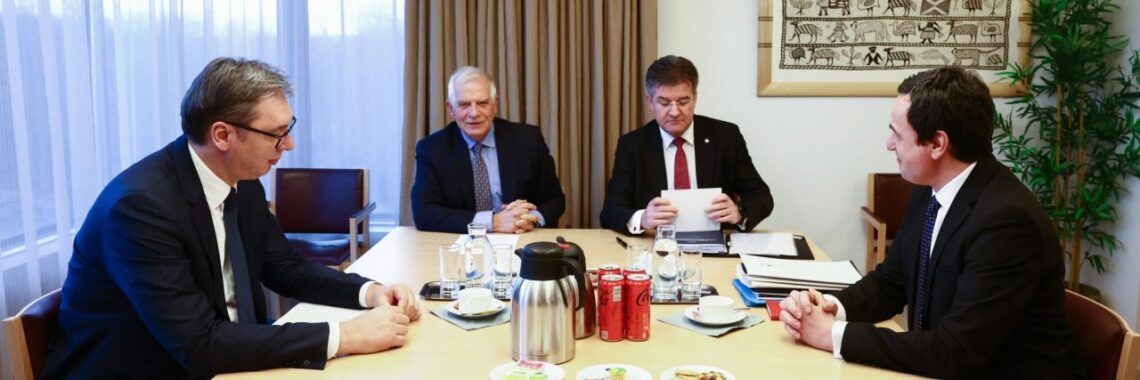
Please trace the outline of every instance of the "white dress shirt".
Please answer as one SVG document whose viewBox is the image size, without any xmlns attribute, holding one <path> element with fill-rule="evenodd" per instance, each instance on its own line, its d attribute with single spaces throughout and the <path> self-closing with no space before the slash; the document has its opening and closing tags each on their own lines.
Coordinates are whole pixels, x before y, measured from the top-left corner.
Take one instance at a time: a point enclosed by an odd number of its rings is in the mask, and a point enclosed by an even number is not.
<svg viewBox="0 0 1140 380">
<path fill-rule="evenodd" d="M 932 254 L 936 242 L 944 219 L 957 194 L 972 171 L 976 167 L 976 162 L 970 164 L 968 167 L 947 183 L 938 191 L 932 191 L 933 195 L 937 200 L 941 206 L 938 210 L 932 232 L 930 251 L 925 252 L 928 256 Z M 833 345 L 833 356 L 837 359 L 842 359 L 841 350 L 842 338 L 847 324 L 846 319 L 845 310 L 841 302 L 835 297 L 831 295 L 824 295 L 825 299 L 835 303 L 838 307 L 838 311 L 836 315 L 836 320 L 831 329 Z"/>
<path fill-rule="evenodd" d="M 223 289 L 227 311 L 230 321 L 237 322 L 238 318 L 236 295 L 232 268 L 230 258 L 226 254 L 225 244 L 226 238 L 223 216 L 224 203 L 232 187 L 219 178 L 199 157 L 192 144 L 188 144 L 190 149 L 192 161 L 202 185 L 206 200 L 209 207 L 215 235 L 217 242 L 222 275 Z M 327 358 L 334 357 L 339 346 L 340 336 L 339 323 L 329 322 L 329 337 L 327 347 Z M 369 286 L 374 283 L 370 281 L 361 287 L 358 297 L 361 307 L 367 307 L 366 296 Z"/>
<path fill-rule="evenodd" d="M 659 126 L 659 130 L 662 141 L 665 166 L 665 170 L 667 178 L 667 188 L 674 191 L 675 177 L 674 173 L 677 148 L 673 143 L 674 137 Z M 680 137 L 684 140 L 683 148 L 687 164 L 690 189 L 698 189 L 699 185 L 697 182 L 695 163 L 695 147 L 693 143 L 694 135 L 693 123 L 690 124 Z M 628 221 L 627 226 L 631 234 L 639 234 L 644 232 L 640 222 L 645 210 L 642 209 L 635 212 Z"/>
</svg>

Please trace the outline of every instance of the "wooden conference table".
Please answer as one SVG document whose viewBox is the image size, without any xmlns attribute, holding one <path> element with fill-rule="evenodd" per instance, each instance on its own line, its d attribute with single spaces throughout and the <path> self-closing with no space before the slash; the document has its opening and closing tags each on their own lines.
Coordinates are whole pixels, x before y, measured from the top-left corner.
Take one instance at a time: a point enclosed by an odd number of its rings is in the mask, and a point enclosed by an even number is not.
<svg viewBox="0 0 1140 380">
<path fill-rule="evenodd" d="M 662 371 L 679 365 L 696 364 L 724 368 L 740 380 L 778 378 L 820 379 L 831 378 L 900 378 L 908 375 L 834 359 L 831 354 L 792 341 L 779 321 L 770 321 L 717 338 L 710 337 L 660 322 L 657 318 L 683 312 L 685 305 L 652 305 L 650 339 L 643 342 L 604 342 L 596 335 L 576 341 L 576 358 L 560 365 L 569 380 L 573 380 L 579 370 L 598 364 L 621 363 L 634 365 L 646 369 L 656 378 Z M 466 331 L 429 313 L 433 309 L 446 305 L 446 301 L 421 301 L 422 319 L 411 324 L 405 347 L 373 354 L 348 356 L 330 360 L 323 371 L 300 369 L 280 369 L 223 375 L 219 379 L 452 379 L 486 379 L 493 368 L 511 361 L 509 351 L 510 323 L 470 331 Z M 455 241 L 457 234 L 421 232 L 411 227 L 400 227 L 395 229 L 346 270 L 387 283 L 403 282 L 417 292 L 425 282 L 438 279 L 438 245 Z M 591 269 L 601 264 L 624 262 L 625 252 L 615 240 L 616 232 L 597 229 L 540 229 L 520 236 L 519 246 L 536 241 L 552 241 L 559 235 L 582 246 Z M 702 264 L 705 282 L 715 286 L 721 294 L 740 300 L 731 283 L 739 258 L 706 258 Z M 352 317 L 357 311 L 301 303 L 287 313 L 283 320 L 298 321 L 322 321 Z M 817 259 L 828 259 L 815 244 L 808 241 Z M 623 237 L 628 242 L 651 243 L 651 239 Z M 898 330 L 900 325 L 887 320 L 881 326 Z M 765 309 L 755 308 L 748 312 L 768 317 Z"/>
</svg>

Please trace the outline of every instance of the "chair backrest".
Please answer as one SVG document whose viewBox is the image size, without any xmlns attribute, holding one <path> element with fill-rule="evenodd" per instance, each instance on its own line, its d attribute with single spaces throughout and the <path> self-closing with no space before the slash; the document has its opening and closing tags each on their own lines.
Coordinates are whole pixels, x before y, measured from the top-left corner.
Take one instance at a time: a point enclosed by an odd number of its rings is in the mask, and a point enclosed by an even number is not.
<svg viewBox="0 0 1140 380">
<path fill-rule="evenodd" d="M 1137 334 L 1131 331 L 1127 322 L 1113 310 L 1088 298 L 1066 289 L 1065 298 L 1065 306 L 1068 323 L 1074 333 L 1079 353 L 1083 357 L 1091 379 L 1135 379 L 1137 372 L 1137 362 L 1140 358 L 1140 352 L 1135 344 L 1140 338 Z"/>
<path fill-rule="evenodd" d="M 349 233 L 348 218 L 368 203 L 368 171 L 364 169 L 324 169 L 302 168 L 277 168 L 274 178 L 274 204 L 276 216 L 284 232 L 293 233 Z"/>
<path fill-rule="evenodd" d="M 885 221 L 887 228 L 886 235 L 887 239 L 893 239 L 897 232 L 902 221 L 907 204 L 913 190 L 914 185 L 904 179 L 897 173 L 869 173 L 868 178 L 868 208 Z"/>
<path fill-rule="evenodd" d="M 14 316 L 2 320 L 5 340 L 5 364 L 16 379 L 33 379 L 42 371 L 49 346 L 59 330 L 59 320 L 61 297 L 61 291 L 57 289 L 35 300 Z"/>
</svg>

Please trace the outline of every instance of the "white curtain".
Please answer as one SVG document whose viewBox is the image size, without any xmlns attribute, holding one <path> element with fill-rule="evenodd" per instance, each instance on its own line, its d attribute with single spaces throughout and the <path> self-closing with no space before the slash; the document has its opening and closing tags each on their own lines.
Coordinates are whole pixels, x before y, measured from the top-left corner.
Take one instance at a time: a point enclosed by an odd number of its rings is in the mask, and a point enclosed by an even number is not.
<svg viewBox="0 0 1140 380">
<path fill-rule="evenodd" d="M 0 0 L 0 310 L 10 316 L 37 296 L 61 287 L 74 236 L 98 193 L 118 172 L 181 135 L 179 109 L 182 97 L 191 80 L 213 57 L 238 56 L 264 60 L 286 71 L 296 91 L 291 103 L 299 121 L 293 133 L 298 148 L 285 155 L 279 166 L 363 168 L 371 169 L 371 199 L 379 205 L 372 223 L 394 225 L 398 216 L 401 158 L 405 151 L 397 142 L 402 133 L 403 13 L 403 0 L 107 0 Z"/>
</svg>

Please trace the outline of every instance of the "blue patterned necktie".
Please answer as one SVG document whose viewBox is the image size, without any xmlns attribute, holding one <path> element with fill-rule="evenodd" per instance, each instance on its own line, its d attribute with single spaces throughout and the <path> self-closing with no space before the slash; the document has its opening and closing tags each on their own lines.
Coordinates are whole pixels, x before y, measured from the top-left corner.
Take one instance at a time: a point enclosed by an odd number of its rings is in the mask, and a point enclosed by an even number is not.
<svg viewBox="0 0 1140 380">
<path fill-rule="evenodd" d="M 491 192 L 489 182 L 489 177 L 486 165 L 480 153 L 485 146 L 481 143 L 476 143 L 473 149 L 473 154 L 472 158 L 474 175 L 474 184 L 476 207 L 476 212 L 489 211 L 493 211 Z"/>
<path fill-rule="evenodd" d="M 928 264 L 931 254 L 931 250 L 933 230 L 937 216 L 938 211 L 941 207 L 936 198 L 932 195 L 927 207 L 926 212 L 918 255 L 919 255 L 915 301 L 913 309 L 913 326 L 915 330 L 925 330 L 925 307 L 927 295 L 927 282 Z"/>
<path fill-rule="evenodd" d="M 238 228 L 237 203 L 237 190 L 232 188 L 224 203 L 223 216 L 226 240 L 225 244 L 226 256 L 230 259 L 237 302 L 238 316 L 238 322 L 256 324 L 257 320 L 255 316 L 249 268 L 240 232 Z"/>
</svg>

